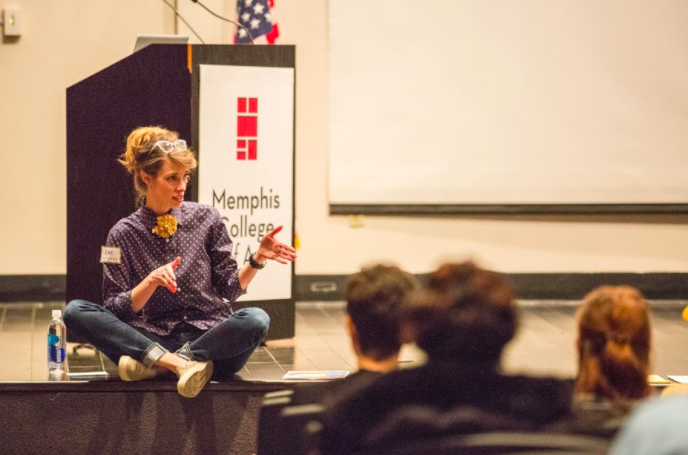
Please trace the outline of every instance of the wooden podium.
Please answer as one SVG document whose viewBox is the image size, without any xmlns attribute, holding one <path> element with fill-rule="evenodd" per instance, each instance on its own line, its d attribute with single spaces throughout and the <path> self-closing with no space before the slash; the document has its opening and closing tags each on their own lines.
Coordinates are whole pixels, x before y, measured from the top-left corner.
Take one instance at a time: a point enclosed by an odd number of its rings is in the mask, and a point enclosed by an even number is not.
<svg viewBox="0 0 688 455">
<path fill-rule="evenodd" d="M 153 44 L 114 64 L 67 89 L 67 261 L 66 300 L 83 299 L 102 304 L 102 267 L 99 262 L 101 246 L 105 243 L 109 229 L 119 220 L 135 211 L 135 194 L 131 178 L 116 159 L 123 153 L 127 136 L 136 126 L 159 125 L 178 132 L 199 155 L 199 162 L 203 161 L 203 150 L 199 148 L 199 65 L 230 65 L 252 67 L 295 68 L 295 46 L 175 45 Z M 287 299 L 243 302 L 235 302 L 234 307 L 257 306 L 267 311 L 271 318 L 268 340 L 294 337 L 294 271 L 291 267 L 291 296 Z M 198 178 L 196 174 L 187 191 L 187 200 L 198 201 Z M 291 221 L 293 233 L 294 212 L 292 208 Z"/>
</svg>

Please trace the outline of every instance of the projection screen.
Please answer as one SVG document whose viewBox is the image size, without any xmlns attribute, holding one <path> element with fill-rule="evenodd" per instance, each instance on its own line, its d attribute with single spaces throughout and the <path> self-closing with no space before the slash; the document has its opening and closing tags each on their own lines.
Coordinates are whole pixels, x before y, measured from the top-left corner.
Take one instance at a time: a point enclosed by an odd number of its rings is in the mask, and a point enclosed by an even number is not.
<svg viewBox="0 0 688 455">
<path fill-rule="evenodd" d="M 329 0 L 329 59 L 330 93 L 329 193 L 331 213 L 365 213 L 447 211 L 466 212 L 595 211 L 688 212 L 688 2 L 680 0 L 607 0 Z"/>
</svg>

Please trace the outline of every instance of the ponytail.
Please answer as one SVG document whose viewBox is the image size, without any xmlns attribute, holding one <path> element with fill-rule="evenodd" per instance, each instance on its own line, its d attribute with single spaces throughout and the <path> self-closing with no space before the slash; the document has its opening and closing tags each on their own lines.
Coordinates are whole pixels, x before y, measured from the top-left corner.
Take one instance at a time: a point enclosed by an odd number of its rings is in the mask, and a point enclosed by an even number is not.
<svg viewBox="0 0 688 455">
<path fill-rule="evenodd" d="M 576 393 L 591 394 L 610 399 L 638 399 L 646 396 L 651 392 L 646 380 L 649 371 L 650 333 L 650 320 L 647 302 L 635 288 L 624 286 L 605 286 L 595 290 L 586 296 L 577 313 L 577 318 L 579 329 L 579 372 L 576 384 Z"/>
</svg>

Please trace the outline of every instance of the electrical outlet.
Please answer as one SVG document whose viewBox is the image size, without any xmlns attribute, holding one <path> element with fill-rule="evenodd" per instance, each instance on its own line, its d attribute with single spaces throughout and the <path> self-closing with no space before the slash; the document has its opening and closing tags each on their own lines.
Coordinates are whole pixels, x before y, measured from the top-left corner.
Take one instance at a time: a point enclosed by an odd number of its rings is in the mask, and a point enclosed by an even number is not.
<svg viewBox="0 0 688 455">
<path fill-rule="evenodd" d="M 364 216 L 362 215 L 350 215 L 348 218 L 348 224 L 350 228 L 360 228 L 364 227 Z"/>
<path fill-rule="evenodd" d="M 3 12 L 3 32 L 5 36 L 21 36 L 22 30 L 22 23 L 21 12 L 18 7 L 6 7 Z"/>
</svg>

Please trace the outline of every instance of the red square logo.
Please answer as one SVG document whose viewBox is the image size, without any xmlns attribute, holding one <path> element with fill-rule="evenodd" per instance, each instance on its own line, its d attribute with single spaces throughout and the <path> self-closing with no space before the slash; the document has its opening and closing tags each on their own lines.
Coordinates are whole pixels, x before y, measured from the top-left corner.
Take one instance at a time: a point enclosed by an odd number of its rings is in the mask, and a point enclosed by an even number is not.
<svg viewBox="0 0 688 455">
<path fill-rule="evenodd" d="M 257 117 L 249 117 L 239 116 L 237 122 L 237 136 L 242 137 L 257 137 Z"/>
<path fill-rule="evenodd" d="M 257 160 L 257 130 L 258 98 L 241 97 L 237 99 L 237 160 Z"/>
</svg>

